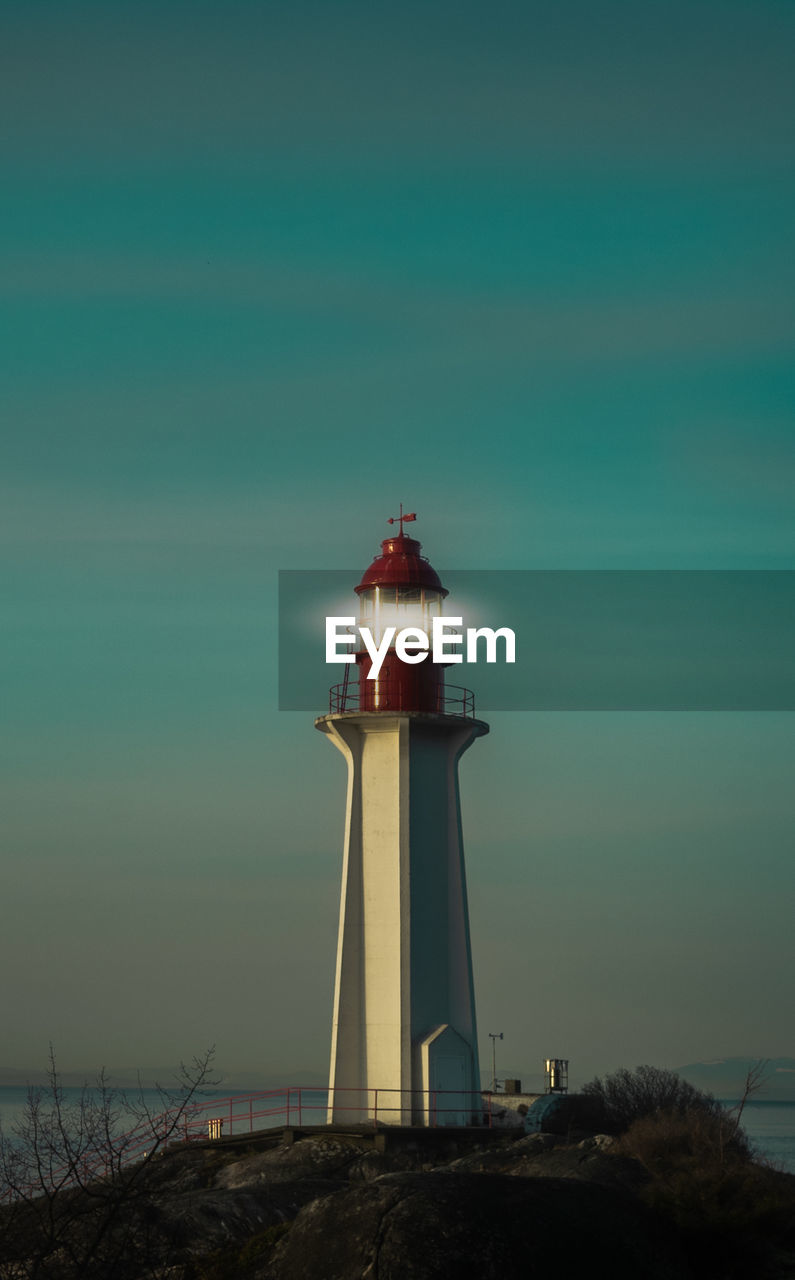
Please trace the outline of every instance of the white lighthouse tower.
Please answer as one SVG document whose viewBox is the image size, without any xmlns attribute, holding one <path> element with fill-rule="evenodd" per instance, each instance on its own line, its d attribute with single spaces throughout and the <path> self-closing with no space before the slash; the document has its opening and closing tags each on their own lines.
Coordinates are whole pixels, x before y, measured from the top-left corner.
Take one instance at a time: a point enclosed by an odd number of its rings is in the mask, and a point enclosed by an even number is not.
<svg viewBox="0 0 795 1280">
<path fill-rule="evenodd" d="M 395 1124 L 468 1125 L 480 1119 L 480 1081 L 457 763 L 474 739 L 489 732 L 487 724 L 474 718 L 474 700 L 467 690 L 445 687 L 442 667 L 429 659 L 409 666 L 391 648 L 375 679 L 367 679 L 372 660 L 366 651 L 355 654 L 359 678 L 331 689 L 330 713 L 314 722 L 344 755 L 348 766 L 347 804 L 330 1067 L 329 1121 L 349 1122 L 372 1119 Z M 387 538 L 357 587 L 361 626 L 369 626 L 378 644 L 386 626 L 418 626 L 428 633 L 447 593 L 416 541 L 404 535 L 402 513 L 399 534 Z"/>
</svg>

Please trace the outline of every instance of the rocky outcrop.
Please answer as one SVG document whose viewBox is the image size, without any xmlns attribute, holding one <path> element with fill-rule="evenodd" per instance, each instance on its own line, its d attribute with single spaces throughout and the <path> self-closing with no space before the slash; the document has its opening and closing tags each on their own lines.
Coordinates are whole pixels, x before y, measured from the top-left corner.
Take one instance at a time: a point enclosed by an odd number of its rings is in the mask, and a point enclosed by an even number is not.
<svg viewBox="0 0 795 1280">
<path fill-rule="evenodd" d="M 248 1280 L 420 1280 L 442 1277 L 506 1280 L 538 1274 L 554 1265 L 562 1275 L 577 1273 L 598 1250 L 611 1257 L 611 1280 L 642 1276 L 652 1280 L 690 1280 L 682 1253 L 631 1193 L 646 1177 L 639 1163 L 610 1153 L 610 1139 L 592 1139 L 570 1146 L 550 1135 L 463 1142 L 449 1135 L 391 1133 L 385 1150 L 375 1150 L 371 1141 L 325 1133 L 265 1150 L 224 1148 L 222 1144 L 189 1153 L 171 1155 L 175 1171 L 165 1183 L 157 1207 L 165 1232 L 180 1245 L 182 1258 L 194 1260 L 196 1278 Z"/>
<path fill-rule="evenodd" d="M 531 1181 L 504 1174 L 435 1171 L 384 1175 L 368 1185 L 347 1188 L 305 1206 L 259 1276 L 268 1280 L 434 1280 L 527 1280 L 554 1272 L 562 1276 L 594 1274 L 594 1259 L 609 1259 L 610 1280 L 683 1280 L 691 1275 L 681 1252 L 642 1205 L 627 1196 L 577 1179 L 536 1178 Z"/>
<path fill-rule="evenodd" d="M 505 1145 L 471 1153 L 457 1159 L 447 1167 L 453 1171 L 503 1174 L 520 1177 L 573 1179 L 598 1183 L 606 1187 L 622 1188 L 635 1193 L 648 1179 L 648 1175 L 639 1161 L 614 1153 L 615 1140 L 605 1135 L 591 1137 L 574 1144 L 566 1144 L 564 1140 L 547 1134 L 534 1134 Z"/>
<path fill-rule="evenodd" d="M 729 1239 L 722 1226 L 682 1230 L 668 1203 L 649 1195 L 651 1177 L 639 1160 L 622 1153 L 615 1140 L 601 1135 L 573 1142 L 547 1133 L 517 1137 L 486 1131 L 362 1130 L 287 1131 L 173 1148 L 149 1163 L 84 1193 L 68 1193 L 58 1209 L 69 1226 L 65 1247 L 42 1255 L 35 1200 L 20 1215 L 0 1209 L 0 1280 L 33 1275 L 60 1280 L 150 1280 L 153 1274 L 173 1280 L 456 1280 L 530 1280 L 550 1276 L 610 1275 L 610 1280 L 735 1280 L 753 1273 L 760 1280 L 781 1280 L 795 1255 L 795 1225 L 788 1236 L 786 1207 L 795 1201 L 795 1178 L 769 1173 L 785 1213 L 763 1219 L 764 1232 Z M 737 1247 L 749 1238 L 752 1248 L 744 1255 Z M 772 1253 L 767 1243 L 778 1232 Z"/>
</svg>

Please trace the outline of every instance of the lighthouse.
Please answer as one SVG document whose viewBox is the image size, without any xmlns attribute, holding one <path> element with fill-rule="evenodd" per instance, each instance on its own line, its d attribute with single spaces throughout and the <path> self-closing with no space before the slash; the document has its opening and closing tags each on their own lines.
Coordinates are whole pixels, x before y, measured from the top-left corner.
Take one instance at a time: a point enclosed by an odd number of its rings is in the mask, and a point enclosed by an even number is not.
<svg viewBox="0 0 795 1280">
<path fill-rule="evenodd" d="M 328 1118 L 330 1122 L 379 1121 L 400 1125 L 464 1125 L 480 1122 L 480 1079 L 458 776 L 459 758 L 489 727 L 474 716 L 474 699 L 467 690 L 445 684 L 441 662 L 401 660 L 392 642 L 374 677 L 371 651 L 361 648 L 345 673 L 356 673 L 331 690 L 330 712 L 314 721 L 347 760 L 348 780 L 330 1067 Z M 428 635 L 448 593 L 415 539 L 405 535 L 402 507 L 396 535 L 388 537 L 357 586 L 360 628 L 366 626 L 379 646 L 388 628 L 419 628 Z"/>
</svg>

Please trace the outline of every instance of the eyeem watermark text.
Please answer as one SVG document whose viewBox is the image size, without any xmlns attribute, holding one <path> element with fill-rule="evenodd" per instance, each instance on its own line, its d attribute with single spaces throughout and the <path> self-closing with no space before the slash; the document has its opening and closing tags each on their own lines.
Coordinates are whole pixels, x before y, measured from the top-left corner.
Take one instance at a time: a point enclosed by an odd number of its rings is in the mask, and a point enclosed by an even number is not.
<svg viewBox="0 0 795 1280">
<path fill-rule="evenodd" d="M 478 641 L 485 641 L 485 658 L 487 663 L 496 663 L 498 659 L 498 640 L 504 641 L 502 661 L 515 664 L 515 632 L 509 628 L 469 627 L 463 630 L 463 617 L 436 617 L 432 618 L 430 636 L 425 629 L 407 626 L 399 631 L 395 626 L 387 626 L 382 630 L 379 644 L 370 628 L 356 625 L 354 616 L 326 616 L 326 663 L 354 663 L 354 652 L 340 652 L 338 645 L 349 647 L 358 644 L 356 630 L 372 662 L 367 679 L 376 679 L 388 653 L 393 647 L 397 658 L 408 664 L 417 664 L 430 657 L 432 662 L 441 664 L 476 663 L 479 656 Z M 456 651 L 459 646 L 466 654 Z"/>
</svg>

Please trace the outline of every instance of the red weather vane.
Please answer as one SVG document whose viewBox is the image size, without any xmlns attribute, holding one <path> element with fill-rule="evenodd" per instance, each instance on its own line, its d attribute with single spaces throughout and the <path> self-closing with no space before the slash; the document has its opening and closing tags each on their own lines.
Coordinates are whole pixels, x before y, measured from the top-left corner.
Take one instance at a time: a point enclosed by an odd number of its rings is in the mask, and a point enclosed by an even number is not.
<svg viewBox="0 0 795 1280">
<path fill-rule="evenodd" d="M 387 522 L 390 524 L 399 523 L 400 525 L 400 534 L 403 535 L 403 523 L 416 521 L 417 516 L 415 512 L 404 514 L 403 511 L 403 505 L 401 502 L 400 507 L 400 513 L 399 517 L 390 517 Z"/>
</svg>

